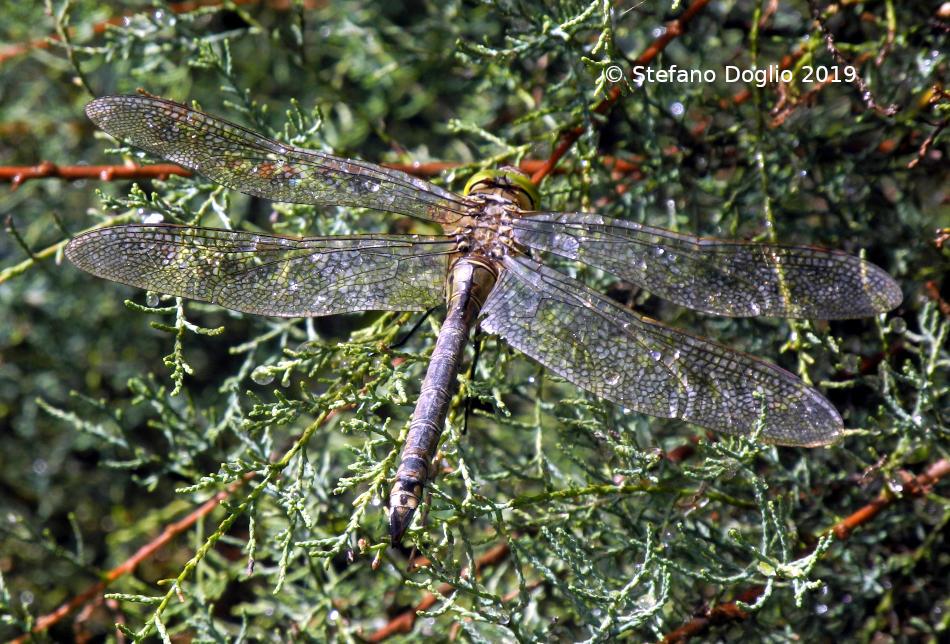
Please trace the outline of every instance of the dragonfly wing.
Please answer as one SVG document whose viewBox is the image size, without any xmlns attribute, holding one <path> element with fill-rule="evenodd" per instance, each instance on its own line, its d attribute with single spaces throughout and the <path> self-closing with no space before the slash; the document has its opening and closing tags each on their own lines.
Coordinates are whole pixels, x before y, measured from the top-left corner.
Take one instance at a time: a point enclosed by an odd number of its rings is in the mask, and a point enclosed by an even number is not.
<svg viewBox="0 0 950 644">
<path fill-rule="evenodd" d="M 162 293 L 211 302 L 233 310 L 260 315 L 287 317 L 319 316 L 361 310 L 425 310 L 442 302 L 449 254 L 455 250 L 456 240 L 447 237 L 404 235 L 367 235 L 296 238 L 221 229 L 168 225 L 129 224 L 98 229 L 79 235 L 66 246 L 66 256 L 78 267 L 97 276 L 125 284 Z"/>
<path fill-rule="evenodd" d="M 900 288 L 888 274 L 870 262 L 842 252 L 802 246 L 754 243 L 695 237 L 653 227 L 587 213 L 542 212 L 529 214 L 513 221 L 515 240 L 531 248 L 549 252 L 596 267 L 641 286 L 655 295 L 695 310 L 733 317 L 760 316 L 823 319 L 842 319 L 867 316 L 891 310 L 903 300 Z"/>
<path fill-rule="evenodd" d="M 366 207 L 446 223 L 454 222 L 464 214 L 464 198 L 430 183 L 399 171 L 364 162 L 295 147 L 263 136 L 243 127 L 164 99 L 135 95 L 131 96 L 109 96 L 95 99 L 86 106 L 86 113 L 93 122 L 108 133 L 146 151 L 193 170 L 217 183 L 256 196 L 281 202 Z"/>
<path fill-rule="evenodd" d="M 761 441 L 778 444 L 811 446 L 831 443 L 842 433 L 842 422 L 835 408 L 821 394 L 791 374 L 764 361 L 638 315 L 618 305 L 580 283 L 523 256 L 507 256 L 501 276 L 482 309 L 481 328 L 504 338 L 509 344 L 580 387 L 623 406 L 652 416 L 676 418 L 723 433 L 751 436 L 762 422 Z"/>
</svg>

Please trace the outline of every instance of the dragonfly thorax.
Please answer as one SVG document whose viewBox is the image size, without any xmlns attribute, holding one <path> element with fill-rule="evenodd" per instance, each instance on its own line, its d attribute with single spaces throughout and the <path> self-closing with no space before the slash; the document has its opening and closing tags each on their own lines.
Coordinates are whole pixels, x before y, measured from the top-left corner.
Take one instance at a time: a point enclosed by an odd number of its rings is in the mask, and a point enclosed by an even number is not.
<svg viewBox="0 0 950 644">
<path fill-rule="evenodd" d="M 470 207 L 470 213 L 459 221 L 459 226 L 454 232 L 458 240 L 458 252 L 462 255 L 479 257 L 492 262 L 499 262 L 507 255 L 520 250 L 513 237 L 511 221 L 522 211 L 517 204 L 502 196 L 493 194 L 470 195 L 467 199 Z"/>
</svg>

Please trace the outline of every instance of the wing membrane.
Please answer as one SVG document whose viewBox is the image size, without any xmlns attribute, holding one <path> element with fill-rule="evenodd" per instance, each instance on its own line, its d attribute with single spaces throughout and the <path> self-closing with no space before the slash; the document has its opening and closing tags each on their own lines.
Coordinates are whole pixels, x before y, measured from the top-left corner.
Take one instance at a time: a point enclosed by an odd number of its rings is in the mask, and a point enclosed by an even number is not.
<svg viewBox="0 0 950 644">
<path fill-rule="evenodd" d="M 296 238 L 221 229 L 168 225 L 131 224 L 97 229 L 74 238 L 66 247 L 66 256 L 81 269 L 100 277 L 144 289 L 210 302 L 241 312 L 279 317 L 318 316 L 361 310 L 424 310 L 441 303 L 449 253 L 455 250 L 456 240 L 447 237 L 404 235 L 366 235 Z"/>
<path fill-rule="evenodd" d="M 504 261 L 505 268 L 482 311 L 481 327 L 504 338 L 509 344 L 580 387 L 630 409 L 658 417 L 678 418 L 722 433 L 752 435 L 761 419 L 765 421 L 760 439 L 770 443 L 811 446 L 831 443 L 842 433 L 842 422 L 836 410 L 822 395 L 786 371 L 748 355 L 670 327 L 631 312 L 572 279 L 522 256 L 507 256 Z"/>
<path fill-rule="evenodd" d="M 881 269 L 866 261 L 845 253 L 808 247 L 701 238 L 587 213 L 542 212 L 529 214 L 513 222 L 515 240 L 531 248 L 549 252 L 596 267 L 642 286 L 653 294 L 690 308 L 713 314 L 738 317 L 759 316 L 824 319 L 841 319 L 867 316 L 891 310 L 902 301 L 900 287 Z"/>
<path fill-rule="evenodd" d="M 465 210 L 462 198 L 432 184 L 399 171 L 364 162 L 291 146 L 263 136 L 243 127 L 167 100 L 135 95 L 101 97 L 86 105 L 86 113 L 93 122 L 108 133 L 146 151 L 193 170 L 216 182 L 245 193 L 281 202 L 366 207 L 446 223 L 455 222 Z"/>
</svg>

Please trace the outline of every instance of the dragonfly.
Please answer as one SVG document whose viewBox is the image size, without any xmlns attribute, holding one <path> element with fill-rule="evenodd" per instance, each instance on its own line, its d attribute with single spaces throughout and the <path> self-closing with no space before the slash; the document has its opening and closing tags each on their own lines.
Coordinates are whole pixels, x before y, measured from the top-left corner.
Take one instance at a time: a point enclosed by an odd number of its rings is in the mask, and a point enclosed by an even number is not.
<svg viewBox="0 0 950 644">
<path fill-rule="evenodd" d="M 438 223 L 445 234 L 369 234 L 299 237 L 173 224 L 125 224 L 94 229 L 72 238 L 64 252 L 77 267 L 99 277 L 159 293 L 205 301 L 248 314 L 285 317 L 321 316 L 361 310 L 425 311 L 445 303 L 446 313 L 419 393 L 389 499 L 390 543 L 400 543 L 421 500 L 452 400 L 471 328 L 476 325 L 580 388 L 627 409 L 656 417 L 675 418 L 716 432 L 756 438 L 766 444 L 809 446 L 829 445 L 843 434 L 843 422 L 832 402 L 796 376 L 768 362 L 640 315 L 538 259 L 552 255 L 599 269 L 682 306 L 719 316 L 845 319 L 888 312 L 903 300 L 899 286 L 884 270 L 854 255 L 806 246 L 703 238 L 588 212 L 540 211 L 538 190 L 514 168 L 476 173 L 462 195 L 394 169 L 279 142 L 236 124 L 171 101 L 145 95 L 99 97 L 85 107 L 89 119 L 112 136 L 235 190 L 274 201 L 367 208 Z"/>
</svg>

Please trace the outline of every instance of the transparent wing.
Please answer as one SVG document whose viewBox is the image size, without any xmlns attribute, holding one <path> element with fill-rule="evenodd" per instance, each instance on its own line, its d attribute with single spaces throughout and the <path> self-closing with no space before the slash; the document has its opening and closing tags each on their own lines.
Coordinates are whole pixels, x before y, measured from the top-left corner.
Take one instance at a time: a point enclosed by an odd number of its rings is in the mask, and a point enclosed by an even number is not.
<svg viewBox="0 0 950 644">
<path fill-rule="evenodd" d="M 513 222 L 515 240 L 531 248 L 549 252 L 596 267 L 642 286 L 651 293 L 681 305 L 704 312 L 735 317 L 758 316 L 823 319 L 841 319 L 867 316 L 891 310 L 903 300 L 900 288 L 888 274 L 873 264 L 846 253 L 807 247 L 700 238 L 593 214 L 557 212 L 527 213 Z"/>
<path fill-rule="evenodd" d="M 522 256 L 507 256 L 499 281 L 483 306 L 481 328 L 504 338 L 509 344 L 583 389 L 623 406 L 652 416 L 677 418 L 723 433 L 751 435 L 762 420 L 761 440 L 775 444 L 811 446 L 831 443 L 842 433 L 842 422 L 836 410 L 823 396 L 790 373 L 751 356 L 645 318 L 619 306 L 580 283 Z"/>
<path fill-rule="evenodd" d="M 109 96 L 95 99 L 86 106 L 86 113 L 93 122 L 108 133 L 146 151 L 193 170 L 218 183 L 249 194 L 277 201 L 312 204 L 366 207 L 444 223 L 455 222 L 465 211 L 462 197 L 409 175 L 373 164 L 291 146 L 263 136 L 243 127 L 167 100 L 134 95 L 130 96 Z"/>
<path fill-rule="evenodd" d="M 65 249 L 66 255 L 79 268 L 97 276 L 143 289 L 215 303 L 227 308 L 253 314 L 284 317 L 317 316 L 361 310 L 425 310 L 442 302 L 448 256 L 457 246 L 453 238 L 403 235 L 368 235 L 297 238 L 200 227 L 131 224 L 93 230 L 72 239 Z"/>
</svg>

